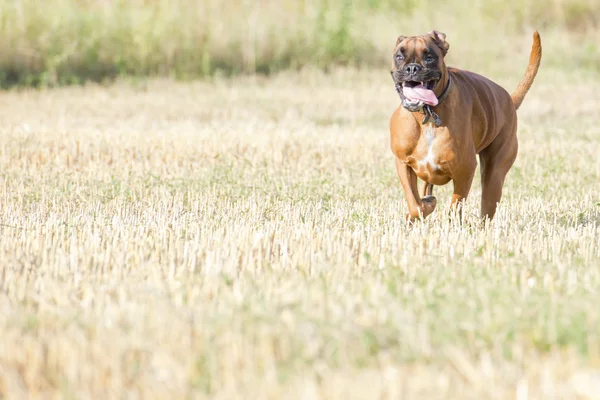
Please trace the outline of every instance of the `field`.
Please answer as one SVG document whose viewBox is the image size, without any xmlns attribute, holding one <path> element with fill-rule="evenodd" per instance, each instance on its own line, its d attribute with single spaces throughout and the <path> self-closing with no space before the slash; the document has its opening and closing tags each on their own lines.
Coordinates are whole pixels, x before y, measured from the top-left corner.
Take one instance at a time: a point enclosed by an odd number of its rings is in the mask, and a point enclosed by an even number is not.
<svg viewBox="0 0 600 400">
<path fill-rule="evenodd" d="M 390 47 L 397 35 L 422 33 L 436 28 L 452 35 L 452 54 L 460 54 L 483 71 L 489 69 L 492 58 L 500 72 L 506 69 L 507 54 L 515 53 L 514 38 L 539 28 L 544 34 L 545 66 L 556 66 L 597 71 L 600 60 L 600 53 L 597 39 L 600 34 L 600 2 L 596 0 L 492 0 L 469 2 L 462 0 L 360 0 L 174 0 L 0 0 L 0 86 L 51 86 L 91 81 L 102 82 L 123 76 L 167 76 L 180 79 L 260 73 L 264 74 L 297 69 L 308 66 L 326 70 L 339 65 L 354 67 L 380 67 L 389 62 Z"/>
<path fill-rule="evenodd" d="M 398 102 L 386 69 L 336 69 L 327 74 L 311 69 L 264 78 L 259 76 L 185 83 L 155 79 L 44 90 L 21 89 L 0 94 L 1 241 L 0 253 L 0 397 L 123 398 L 371 398 L 541 399 L 554 398 L 597 398 L 600 382 L 600 231 L 600 132 L 598 125 L 600 79 L 593 75 L 543 68 L 520 112 L 520 155 L 507 181 L 503 200 L 493 224 L 482 226 L 477 218 L 481 186 L 476 182 L 467 204 L 464 225 L 447 216 L 450 187 L 437 188 L 438 210 L 426 221 L 410 228 L 403 219 L 406 209 L 388 145 L 388 119 Z M 530 38 L 514 61 L 524 71 Z M 511 90 L 520 76 L 507 74 L 497 80 Z"/>
<path fill-rule="evenodd" d="M 53 0 L 0 0 L 0 143 L 0 398 L 352 399 L 600 399 L 600 72 L 600 1 L 588 0 L 444 2 L 404 0 Z M 493 223 L 482 224 L 478 216 L 481 191 L 477 177 L 465 208 L 463 224 L 448 215 L 451 185 L 434 189 L 439 208 L 425 221 L 410 227 L 405 221 L 406 205 L 389 146 L 388 118 L 399 102 L 387 69 L 396 35 L 422 33 L 434 28 L 448 33 L 449 64 L 483 73 L 512 91 L 525 70 L 533 29 L 540 29 L 544 51 L 540 72 L 519 113 L 520 155 L 508 176 L 499 210 Z"/>
</svg>

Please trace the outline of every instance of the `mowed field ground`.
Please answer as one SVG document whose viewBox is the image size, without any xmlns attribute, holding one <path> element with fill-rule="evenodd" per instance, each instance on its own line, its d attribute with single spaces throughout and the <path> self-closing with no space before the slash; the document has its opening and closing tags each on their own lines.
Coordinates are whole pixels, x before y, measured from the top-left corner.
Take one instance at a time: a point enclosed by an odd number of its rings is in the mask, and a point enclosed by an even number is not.
<svg viewBox="0 0 600 400">
<path fill-rule="evenodd" d="M 388 117 L 399 103 L 387 70 L 284 73 L 268 79 L 256 77 L 184 83 L 156 80 L 44 90 L 14 90 L 0 95 L 0 398 L 117 398 L 316 399 L 510 399 L 597 398 L 600 391 L 600 102 L 598 77 L 542 69 L 520 111 L 520 154 L 507 179 L 497 218 L 489 225 L 479 223 L 480 186 L 477 178 L 466 206 L 463 225 L 447 215 L 451 185 L 435 189 L 439 209 L 424 222 L 411 227 L 405 223 L 406 206 L 389 147 Z M 521 74 L 502 76 L 497 80 L 511 92 Z M 526 54 L 516 62 L 525 70 Z"/>
</svg>

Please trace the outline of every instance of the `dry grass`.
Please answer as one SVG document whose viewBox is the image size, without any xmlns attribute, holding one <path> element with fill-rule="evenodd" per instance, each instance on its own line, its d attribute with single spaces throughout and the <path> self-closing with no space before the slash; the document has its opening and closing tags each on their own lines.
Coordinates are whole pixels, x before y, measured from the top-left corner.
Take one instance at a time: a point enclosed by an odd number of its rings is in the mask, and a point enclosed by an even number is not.
<svg viewBox="0 0 600 400">
<path fill-rule="evenodd" d="M 283 74 L 271 80 L 249 78 L 182 85 L 170 81 L 0 93 L 0 264 L 0 397 L 125 398 L 316 398 L 341 399 L 454 398 L 458 399 L 595 398 L 600 374 L 600 237 L 599 80 L 543 69 L 521 110 L 520 156 L 507 181 L 506 193 L 494 224 L 482 228 L 477 221 L 480 188 L 477 182 L 467 203 L 466 224 L 459 225 L 446 216 L 450 187 L 435 189 L 442 205 L 426 222 L 411 229 L 404 223 L 405 204 L 388 146 L 387 121 L 397 100 L 386 71 Z M 512 89 L 519 78 L 512 75 L 501 82 Z M 567 76 L 572 90 L 563 90 Z"/>
</svg>

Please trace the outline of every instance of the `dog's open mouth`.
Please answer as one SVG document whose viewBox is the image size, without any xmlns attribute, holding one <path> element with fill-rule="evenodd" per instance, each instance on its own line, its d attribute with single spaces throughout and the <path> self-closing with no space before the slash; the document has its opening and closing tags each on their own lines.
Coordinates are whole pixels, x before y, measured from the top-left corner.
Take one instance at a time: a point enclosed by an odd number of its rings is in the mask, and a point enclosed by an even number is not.
<svg viewBox="0 0 600 400">
<path fill-rule="evenodd" d="M 433 90 L 438 81 L 438 80 L 435 79 L 424 82 L 416 81 L 406 81 L 402 83 L 403 87 L 406 87 L 413 88 L 417 86 L 421 85 L 430 90 Z"/>
<path fill-rule="evenodd" d="M 438 80 L 430 80 L 425 82 L 413 81 L 404 81 L 402 84 L 402 91 L 407 103 L 414 104 L 427 104 L 435 107 L 438 103 L 438 99 L 433 90 Z"/>
</svg>

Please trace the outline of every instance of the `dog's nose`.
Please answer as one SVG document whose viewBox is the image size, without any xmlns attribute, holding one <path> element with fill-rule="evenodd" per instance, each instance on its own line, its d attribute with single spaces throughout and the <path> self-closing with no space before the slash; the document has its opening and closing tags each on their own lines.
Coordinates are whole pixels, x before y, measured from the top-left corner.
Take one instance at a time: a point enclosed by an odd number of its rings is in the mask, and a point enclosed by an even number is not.
<svg viewBox="0 0 600 400">
<path fill-rule="evenodd" d="M 414 75 L 419 72 L 422 68 L 422 66 L 413 62 L 405 67 L 405 72 L 410 75 Z"/>
</svg>

